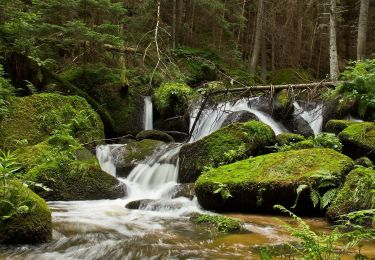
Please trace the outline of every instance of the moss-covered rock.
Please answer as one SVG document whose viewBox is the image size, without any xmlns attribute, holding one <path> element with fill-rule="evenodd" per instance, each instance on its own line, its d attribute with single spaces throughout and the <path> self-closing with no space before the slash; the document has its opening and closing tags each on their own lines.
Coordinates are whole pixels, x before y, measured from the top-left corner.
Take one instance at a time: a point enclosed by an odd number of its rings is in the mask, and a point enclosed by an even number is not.
<svg viewBox="0 0 375 260">
<path fill-rule="evenodd" d="M 340 140 L 343 145 L 343 153 L 355 159 L 361 157 L 366 156 L 375 163 L 375 122 L 365 122 L 363 123 L 359 123 L 351 125 L 344 129 L 339 135 Z"/>
<path fill-rule="evenodd" d="M 294 204 L 296 197 L 296 190 L 299 185 L 306 184 L 315 187 L 321 178 L 315 177 L 317 174 L 322 175 L 327 174 L 337 176 L 337 185 L 339 185 L 341 180 L 353 167 L 353 161 L 348 157 L 330 149 L 320 149 L 314 148 L 269 154 L 251 158 L 210 170 L 201 175 L 196 182 L 195 188 L 197 197 L 200 205 L 206 209 L 214 210 L 227 211 L 262 212 L 273 212 L 273 206 L 279 204 L 289 208 Z M 306 191 L 301 193 L 297 206 L 296 211 L 302 214 L 307 214 L 313 212 L 313 206 Z"/>
<path fill-rule="evenodd" d="M 52 224 L 51 213 L 46 202 L 32 191 L 16 180 L 8 180 L 5 195 L 0 202 L 0 219 L 0 232 L 0 244 L 31 244 L 47 242 L 52 239 Z M 3 184 L 1 181 L 0 186 L 0 190 L 3 191 Z"/>
<path fill-rule="evenodd" d="M 343 130 L 349 126 L 354 124 L 358 124 L 358 122 L 351 121 L 347 120 L 336 120 L 332 119 L 334 120 L 329 120 L 325 126 L 325 131 L 331 133 L 338 134 L 343 131 Z"/>
<path fill-rule="evenodd" d="M 289 133 L 283 133 L 276 136 L 277 144 L 281 146 L 293 143 L 297 143 L 305 140 L 305 137 L 301 135 L 297 134 Z"/>
<path fill-rule="evenodd" d="M 255 121 L 248 121 L 250 122 L 233 124 L 218 130 L 206 137 L 193 143 L 184 145 L 181 149 L 180 154 L 180 159 L 179 178 L 180 182 L 194 182 L 206 167 L 216 167 L 223 164 L 227 164 L 247 157 L 257 155 L 264 152 L 266 146 L 275 144 L 275 136 L 273 130 L 267 125 L 261 122 Z"/>
<path fill-rule="evenodd" d="M 362 210 L 373 209 L 375 208 L 375 194 L 371 191 L 375 189 L 375 170 L 368 168 L 360 167 L 355 169 L 349 173 L 343 186 L 339 191 L 335 199 L 331 205 L 328 209 L 327 214 L 328 219 L 332 221 L 339 219 L 341 215 L 347 214 L 351 212 Z"/>
<path fill-rule="evenodd" d="M 374 165 L 370 159 L 366 157 L 361 157 L 355 160 L 355 165 L 360 166 L 362 166 L 368 168 L 374 167 Z"/>
<path fill-rule="evenodd" d="M 116 170 L 116 174 L 122 177 L 126 177 L 136 165 L 144 160 L 155 152 L 163 146 L 164 142 L 157 140 L 145 139 L 143 140 L 129 143 L 123 146 L 115 148 L 112 152 L 114 154 Z"/>
<path fill-rule="evenodd" d="M 23 179 L 42 184 L 50 189 L 50 191 L 37 187 L 32 187 L 36 193 L 47 200 L 78 200 L 101 199 L 113 199 L 125 196 L 125 187 L 114 177 L 102 171 L 94 156 L 90 156 L 90 152 L 82 147 L 78 142 L 71 137 L 67 136 L 53 136 L 43 142 L 33 146 L 22 147 L 16 151 L 17 157 L 21 163 L 22 168 L 25 173 Z"/>
<path fill-rule="evenodd" d="M 7 115 L 1 120 L 0 127 L 0 146 L 5 149 L 14 149 L 20 142 L 32 145 L 42 142 L 48 137 L 57 132 L 62 132 L 71 135 L 82 143 L 88 143 L 93 147 L 102 140 L 104 139 L 104 133 L 103 124 L 99 116 L 89 105 L 83 98 L 76 96 L 64 96 L 56 94 L 39 94 L 20 98 L 14 98 L 9 106 Z"/>
<path fill-rule="evenodd" d="M 136 139 L 136 140 L 140 141 L 145 139 L 160 140 L 158 141 L 169 142 L 173 142 L 175 141 L 172 136 L 171 136 L 168 134 L 158 130 L 144 130 L 137 134 Z"/>
<path fill-rule="evenodd" d="M 244 230 L 243 226 L 243 222 L 240 220 L 220 215 L 201 214 L 191 217 L 191 219 L 194 223 L 199 224 L 214 230 L 215 231 L 217 231 L 225 233 L 238 232 Z"/>
<path fill-rule="evenodd" d="M 244 110 L 240 111 L 238 111 L 230 113 L 227 117 L 222 124 L 222 127 L 229 125 L 234 123 L 251 121 L 252 120 L 259 121 L 259 118 L 254 114 L 248 111 Z"/>
</svg>

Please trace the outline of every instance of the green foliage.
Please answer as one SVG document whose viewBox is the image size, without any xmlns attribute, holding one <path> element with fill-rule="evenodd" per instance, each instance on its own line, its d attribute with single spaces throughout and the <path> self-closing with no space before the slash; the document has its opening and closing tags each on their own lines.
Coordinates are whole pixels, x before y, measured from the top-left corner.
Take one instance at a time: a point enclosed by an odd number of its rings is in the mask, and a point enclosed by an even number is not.
<svg viewBox="0 0 375 260">
<path fill-rule="evenodd" d="M 0 151 L 0 180 L 3 184 L 3 188 L 2 195 L 3 199 L 4 199 L 7 192 L 7 180 L 13 178 L 16 173 L 20 170 L 19 164 L 16 157 L 14 153 L 7 151 L 9 152 L 5 152 L 1 150 Z"/>
<path fill-rule="evenodd" d="M 7 105 L 8 107 L 10 98 L 14 96 L 14 94 L 15 90 L 8 79 L 4 78 L 5 74 L 2 66 L 0 63 L 0 118 L 5 115 L 8 110 Z"/>
<path fill-rule="evenodd" d="M 321 148 L 330 148 L 335 150 L 341 152 L 342 148 L 342 145 L 338 137 L 335 136 L 335 134 L 327 133 L 320 133 L 313 139 L 314 147 Z"/>
<path fill-rule="evenodd" d="M 296 226 L 280 221 L 283 225 L 286 231 L 299 241 L 296 245 L 288 243 L 294 257 L 306 259 L 316 259 L 320 260 L 327 259 L 341 259 L 341 254 L 345 253 L 348 250 L 356 247 L 357 245 L 360 250 L 360 243 L 366 240 L 375 238 L 375 234 L 373 229 L 348 229 L 348 226 L 340 226 L 346 229 L 340 229 L 340 227 L 336 227 L 332 232 L 326 233 L 325 232 L 317 233 L 311 230 L 307 223 L 306 223 L 300 218 L 282 206 L 276 204 L 275 209 L 276 209 L 291 216 L 296 223 Z M 263 252 L 265 259 L 272 259 L 274 255 L 272 251 L 269 249 Z M 361 259 L 367 259 L 365 256 L 358 254 L 357 257 L 364 257 Z"/>
<path fill-rule="evenodd" d="M 155 92 L 154 95 L 155 99 L 155 103 L 157 107 L 162 114 L 168 114 L 172 113 L 173 115 L 177 115 L 181 114 L 184 108 L 186 108 L 189 99 L 193 93 L 192 89 L 187 85 L 183 83 L 170 82 L 162 84 Z"/>
<path fill-rule="evenodd" d="M 239 220 L 220 215 L 199 214 L 198 216 L 193 218 L 195 223 L 208 225 L 214 228 L 220 232 L 226 233 L 231 232 L 239 231 L 243 230 L 243 223 Z"/>
<path fill-rule="evenodd" d="M 299 139 L 295 139 L 299 142 L 286 142 L 288 137 L 288 136 L 282 138 L 284 139 L 279 138 L 279 143 L 283 145 L 278 146 L 280 145 L 273 146 L 274 149 L 281 152 L 286 151 L 303 149 L 314 148 L 328 148 L 341 152 L 342 148 L 342 145 L 338 137 L 337 138 L 334 134 L 328 133 L 320 133 L 315 137 L 311 137 L 306 140 L 300 141 L 297 140 L 301 140 Z"/>
<path fill-rule="evenodd" d="M 369 113 L 375 109 L 375 88 L 373 87 L 375 84 L 375 60 L 366 60 L 368 61 L 355 62 L 345 70 L 342 74 L 341 78 L 348 81 L 338 86 L 335 90 L 330 93 L 330 97 L 339 97 L 339 110 L 346 106 L 347 104 L 354 103 L 356 107 L 358 114 L 362 117 Z M 369 115 L 370 119 L 374 115 Z"/>
<path fill-rule="evenodd" d="M 306 83 L 311 82 L 313 77 L 306 71 L 301 69 L 295 69 L 289 68 L 291 69 L 283 69 L 272 72 L 270 76 L 270 83 L 275 85 L 280 84 L 289 84 Z"/>
<path fill-rule="evenodd" d="M 213 194 L 220 194 L 223 199 L 226 200 L 231 197 L 233 196 L 231 195 L 229 190 L 227 184 L 216 182 L 215 181 L 216 186 L 215 191 L 214 189 Z"/>
</svg>

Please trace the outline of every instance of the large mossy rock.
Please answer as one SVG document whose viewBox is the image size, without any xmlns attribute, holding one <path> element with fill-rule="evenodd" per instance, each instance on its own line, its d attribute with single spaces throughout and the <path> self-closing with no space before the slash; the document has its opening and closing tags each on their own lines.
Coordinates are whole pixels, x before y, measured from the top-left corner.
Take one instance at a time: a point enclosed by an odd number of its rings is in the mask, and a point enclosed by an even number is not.
<svg viewBox="0 0 375 260">
<path fill-rule="evenodd" d="M 171 136 L 168 134 L 158 130 L 145 130 L 143 131 L 142 131 L 136 135 L 136 139 L 139 141 L 146 139 L 159 140 L 159 141 L 168 142 L 173 142 L 175 141 L 172 136 Z"/>
<path fill-rule="evenodd" d="M 325 131 L 331 133 L 338 134 L 343 131 L 343 130 L 349 126 L 354 124 L 358 124 L 358 122 L 351 121 L 349 120 L 339 120 L 331 119 L 333 120 L 329 120 L 325 126 Z"/>
<path fill-rule="evenodd" d="M 112 154 L 114 158 L 114 163 L 116 167 L 116 172 L 117 176 L 127 177 L 131 170 L 135 168 L 139 163 L 143 161 L 161 148 L 165 143 L 158 140 L 144 139 L 144 140 L 132 142 L 126 144 L 120 147 L 116 147 L 112 150 Z"/>
<path fill-rule="evenodd" d="M 181 149 L 180 156 L 179 181 L 183 183 L 194 182 L 199 176 L 205 167 L 216 167 L 223 164 L 227 164 L 247 157 L 261 154 L 265 151 L 265 147 L 275 143 L 275 136 L 273 130 L 267 125 L 261 122 L 255 121 L 248 121 L 250 122 L 233 124 L 218 130 L 206 137 L 193 143 L 184 145 Z"/>
<path fill-rule="evenodd" d="M 32 191 L 17 180 L 8 180 L 5 195 L 0 202 L 0 218 L 8 217 L 0 221 L 0 244 L 33 244 L 47 242 L 52 239 L 52 222 L 51 213 L 46 202 Z M 1 181 L 0 186 L 0 190 L 3 191 L 3 184 Z"/>
<path fill-rule="evenodd" d="M 74 137 L 82 143 L 88 143 L 93 147 L 102 140 L 104 139 L 104 133 L 103 124 L 99 116 L 89 105 L 83 98 L 76 96 L 64 96 L 56 94 L 39 94 L 20 98 L 14 98 L 10 104 L 6 116 L 0 121 L 0 147 L 7 149 L 13 149 L 18 145 L 20 141 L 29 145 L 33 145 L 41 142 L 51 135 L 57 132 L 64 132 Z"/>
<path fill-rule="evenodd" d="M 342 216 L 351 212 L 370 209 L 375 209 L 375 194 L 371 191 L 375 189 L 375 170 L 368 168 L 360 167 L 355 169 L 349 173 L 343 186 L 339 191 L 335 199 L 331 205 L 328 209 L 327 214 L 328 219 L 332 221 L 339 219 Z"/>
<path fill-rule="evenodd" d="M 227 117 L 222 124 L 222 127 L 232 124 L 241 122 L 245 122 L 253 120 L 258 121 L 259 121 L 259 118 L 254 114 L 248 111 L 244 110 L 240 111 L 238 111 L 230 113 Z"/>
<path fill-rule="evenodd" d="M 23 171 L 25 172 L 24 179 L 30 181 L 42 184 L 52 190 L 48 191 L 37 187 L 32 187 L 35 192 L 46 200 L 79 200 L 102 199 L 113 199 L 125 196 L 125 187 L 114 177 L 102 171 L 95 157 L 87 150 L 80 145 L 76 140 L 69 136 L 53 136 L 43 142 L 33 146 L 22 147 L 16 151 L 17 157 L 21 164 Z"/>
<path fill-rule="evenodd" d="M 365 122 L 363 123 L 357 123 L 349 126 L 342 131 L 339 135 L 340 140 L 343 145 L 343 153 L 355 159 L 365 156 L 374 162 L 375 162 L 375 122 Z"/>
<path fill-rule="evenodd" d="M 341 180 L 353 168 L 353 161 L 348 157 L 330 149 L 316 149 L 310 149 L 298 150 L 269 154 L 251 158 L 210 170 L 200 176 L 195 185 L 196 195 L 201 206 L 206 209 L 221 211 L 264 212 L 273 212 L 273 206 L 279 204 L 289 208 L 293 205 L 296 199 L 296 190 L 299 185 L 303 184 L 307 184 L 313 187 L 317 185 L 321 177 L 313 177 L 318 174 L 321 175 L 328 174 L 337 176 L 337 185 L 339 185 Z M 299 198 L 296 211 L 302 214 L 311 214 L 313 211 L 313 207 L 306 189 L 306 193 L 302 192 Z M 232 197 L 224 199 L 229 193 Z"/>
</svg>

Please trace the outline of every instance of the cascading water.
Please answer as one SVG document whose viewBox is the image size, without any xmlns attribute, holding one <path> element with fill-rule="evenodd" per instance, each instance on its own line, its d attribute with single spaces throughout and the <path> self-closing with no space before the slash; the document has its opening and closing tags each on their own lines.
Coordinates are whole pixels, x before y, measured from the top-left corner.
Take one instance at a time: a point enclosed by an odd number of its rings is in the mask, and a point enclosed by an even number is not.
<svg viewBox="0 0 375 260">
<path fill-rule="evenodd" d="M 123 146 L 123 145 L 118 144 L 115 144 L 111 145 L 101 145 L 96 148 L 96 156 L 103 171 L 108 173 L 112 175 L 112 176 L 116 176 L 116 167 L 114 163 L 113 162 L 114 160 L 113 155 L 113 151 Z"/>
<path fill-rule="evenodd" d="M 298 102 L 294 102 L 293 104 L 295 108 L 295 114 L 299 115 L 309 124 L 315 135 L 319 134 L 321 132 L 323 125 L 323 104 L 318 104 L 312 109 L 306 110 L 302 108 Z"/>
<path fill-rule="evenodd" d="M 150 96 L 146 96 L 144 99 L 144 130 L 152 130 L 153 128 L 153 107 L 152 100 Z"/>
<path fill-rule="evenodd" d="M 230 113 L 240 111 L 247 111 L 252 113 L 258 117 L 260 121 L 268 125 L 272 128 L 276 135 L 287 131 L 285 127 L 281 123 L 276 121 L 269 115 L 265 113 L 251 107 L 252 102 L 256 101 L 258 98 L 254 98 L 248 99 L 244 98 L 232 103 L 228 102 L 224 102 L 220 103 L 213 108 L 205 109 L 203 110 L 201 115 L 195 128 L 190 141 L 195 141 L 200 139 L 208 135 L 214 131 L 219 129 L 222 125 Z M 199 111 L 199 108 L 195 108 L 192 112 L 190 118 L 190 128 L 191 128 Z"/>
</svg>

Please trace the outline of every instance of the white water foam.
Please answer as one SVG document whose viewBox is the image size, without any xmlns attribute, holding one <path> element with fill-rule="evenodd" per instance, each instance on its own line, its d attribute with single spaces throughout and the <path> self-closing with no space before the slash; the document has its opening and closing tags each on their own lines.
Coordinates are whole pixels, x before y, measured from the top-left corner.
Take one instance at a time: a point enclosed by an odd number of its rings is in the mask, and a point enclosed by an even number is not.
<svg viewBox="0 0 375 260">
<path fill-rule="evenodd" d="M 294 102 L 293 104 L 295 108 L 295 114 L 299 115 L 309 124 L 315 135 L 319 134 L 322 130 L 323 124 L 323 104 L 318 104 L 312 109 L 307 110 L 302 108 L 300 104 L 298 102 Z"/>
<path fill-rule="evenodd" d="M 152 130 L 153 128 L 153 107 L 152 100 L 150 96 L 146 96 L 144 99 L 144 122 L 144 130 Z"/>
</svg>

